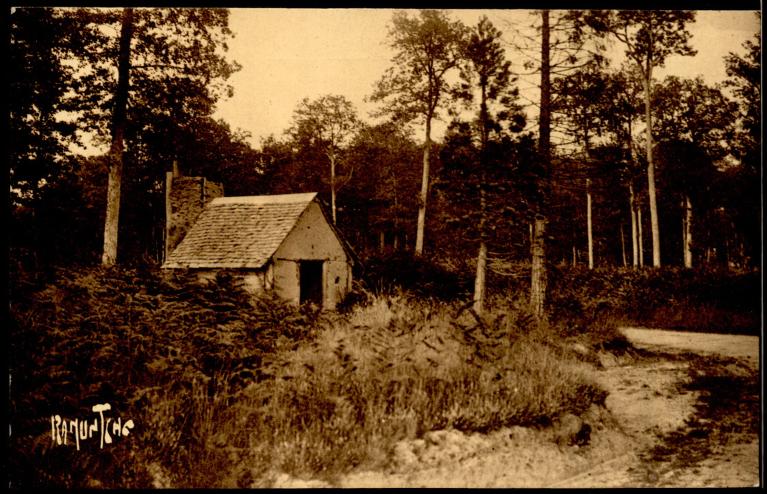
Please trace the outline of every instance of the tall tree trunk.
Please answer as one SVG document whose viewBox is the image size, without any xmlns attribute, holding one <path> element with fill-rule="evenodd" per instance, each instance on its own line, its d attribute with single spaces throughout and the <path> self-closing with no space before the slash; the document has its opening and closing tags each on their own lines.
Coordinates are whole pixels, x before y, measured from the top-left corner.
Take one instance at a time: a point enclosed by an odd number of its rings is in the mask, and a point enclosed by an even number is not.
<svg viewBox="0 0 767 494">
<path fill-rule="evenodd" d="M 394 216 L 393 220 L 394 224 L 394 231 L 393 248 L 395 252 L 399 251 L 399 239 L 400 235 L 399 226 L 399 209 L 398 205 L 397 184 L 398 186 L 396 175 L 392 175 L 393 183 L 393 194 Z"/>
<path fill-rule="evenodd" d="M 486 295 L 486 274 L 487 254 L 486 231 L 485 233 L 486 223 L 486 209 L 484 189 L 483 182 L 480 185 L 480 223 L 479 227 L 480 233 L 480 245 L 477 260 L 475 279 L 474 295 L 473 299 L 474 303 L 473 305 L 475 312 L 480 316 L 483 312 Z M 481 173 L 483 181 L 485 173 Z"/>
<path fill-rule="evenodd" d="M 425 138 L 423 154 L 423 165 L 422 182 L 419 205 L 416 237 L 415 256 L 420 257 L 423 252 L 425 223 L 427 199 L 428 198 L 429 182 L 430 153 L 431 147 L 431 115 L 427 115 L 426 122 Z"/>
<path fill-rule="evenodd" d="M 638 258 L 638 236 L 636 209 L 636 201 L 634 193 L 633 184 L 629 183 L 629 202 L 630 210 L 631 228 L 632 250 L 632 266 L 636 267 L 639 265 Z"/>
<path fill-rule="evenodd" d="M 683 205 L 684 210 L 683 225 L 683 246 L 684 264 L 685 268 L 692 268 L 693 263 L 692 258 L 692 253 L 691 249 L 692 243 L 692 230 L 691 226 L 693 213 L 692 206 L 689 195 L 685 194 Z"/>
<path fill-rule="evenodd" d="M 547 279 L 546 275 L 545 256 L 545 236 L 546 220 L 542 215 L 538 215 L 535 220 L 533 229 L 534 233 L 531 251 L 532 261 L 531 284 L 531 293 L 530 304 L 534 315 L 540 320 L 545 319 L 545 296 Z"/>
<path fill-rule="evenodd" d="M 642 267 L 644 266 L 644 256 L 643 239 L 642 218 L 642 214 L 641 205 L 637 203 L 637 212 L 638 238 L 638 248 L 639 266 Z"/>
<path fill-rule="evenodd" d="M 624 230 L 623 224 L 621 221 L 620 226 L 621 249 L 622 259 L 622 264 L 624 268 L 627 267 L 627 255 L 626 250 Z"/>
<path fill-rule="evenodd" d="M 592 205 L 590 187 L 590 179 L 587 179 L 586 184 L 586 191 L 587 213 L 587 232 L 588 254 L 588 265 L 589 269 L 593 269 L 594 267 L 593 236 L 592 231 Z"/>
<path fill-rule="evenodd" d="M 485 241 L 481 239 L 477 261 L 473 302 L 473 307 L 476 314 L 481 315 L 483 312 L 486 295 L 486 275 L 487 253 L 487 245 Z"/>
<path fill-rule="evenodd" d="M 482 315 L 484 306 L 486 291 L 487 238 L 486 229 L 487 217 L 485 187 L 486 177 L 487 127 L 486 87 L 482 85 L 481 90 L 480 119 L 481 133 L 480 168 L 479 198 L 480 218 L 479 224 L 480 246 L 477 261 L 474 295 L 474 309 L 477 315 Z"/>
<path fill-rule="evenodd" d="M 334 226 L 337 222 L 336 203 L 336 197 L 335 174 L 335 153 L 329 153 L 330 164 L 331 172 L 331 201 L 332 219 Z"/>
<path fill-rule="evenodd" d="M 533 239 L 533 224 L 531 221 L 528 225 L 528 231 L 527 240 L 528 246 L 531 250 L 532 247 Z"/>
<path fill-rule="evenodd" d="M 549 11 L 544 9 L 541 13 L 542 17 L 541 40 L 541 93 L 539 123 L 539 158 L 544 171 L 539 186 L 543 188 L 542 200 L 543 204 L 539 204 L 539 211 L 535 218 L 531 250 L 531 283 L 530 304 L 534 315 L 540 321 L 545 319 L 546 268 L 545 245 L 545 239 L 546 219 L 545 215 L 548 190 L 548 169 L 550 165 L 550 133 L 551 117 L 550 113 L 551 97 L 550 66 L 550 40 Z"/>
<path fill-rule="evenodd" d="M 661 267 L 660 237 L 655 182 L 655 173 L 653 157 L 652 117 L 651 108 L 652 67 L 648 66 L 645 75 L 644 85 L 645 101 L 646 145 L 648 188 L 648 194 L 650 210 L 650 216 L 652 240 L 652 251 L 653 267 Z"/>
<path fill-rule="evenodd" d="M 118 80 L 114 97 L 114 106 L 112 118 L 112 140 L 108 154 L 109 164 L 106 213 L 103 244 L 102 265 L 107 266 L 112 266 L 116 263 L 117 255 L 121 183 L 124 157 L 124 143 L 129 83 L 131 43 L 133 31 L 133 9 L 127 8 L 123 10 L 118 59 Z"/>
</svg>

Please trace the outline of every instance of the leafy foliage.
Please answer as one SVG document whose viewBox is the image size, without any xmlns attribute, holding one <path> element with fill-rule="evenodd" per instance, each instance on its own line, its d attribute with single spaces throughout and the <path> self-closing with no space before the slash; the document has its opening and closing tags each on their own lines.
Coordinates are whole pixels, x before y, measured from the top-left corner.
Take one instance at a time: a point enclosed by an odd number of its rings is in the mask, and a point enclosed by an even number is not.
<svg viewBox="0 0 767 494">
<path fill-rule="evenodd" d="M 731 151 L 742 166 L 733 168 L 727 171 L 727 179 L 720 185 L 726 195 L 732 220 L 741 236 L 747 241 L 748 256 L 754 260 L 758 259 L 762 243 L 760 235 L 761 224 L 759 199 L 761 195 L 759 190 L 762 153 L 761 102 L 761 61 L 761 46 L 758 34 L 754 39 L 743 43 L 747 54 L 740 56 L 730 53 L 725 59 L 729 79 L 724 84 L 732 88 L 739 106 L 738 123 L 734 138 Z"/>
<path fill-rule="evenodd" d="M 390 114 L 395 122 L 405 123 L 421 117 L 429 122 L 432 117 L 438 116 L 437 109 L 445 96 L 452 90 L 446 75 L 458 66 L 461 60 L 465 27 L 458 21 L 450 21 L 445 12 L 433 10 L 421 10 L 418 16 L 410 17 L 406 11 L 396 11 L 393 17 L 389 35 L 391 47 L 397 50 L 391 65 L 369 99 L 386 103 L 381 113 Z"/>
<path fill-rule="evenodd" d="M 363 279 L 365 289 L 380 294 L 394 293 L 398 290 L 410 291 L 420 297 L 451 300 L 467 295 L 471 289 L 471 275 L 464 273 L 458 273 L 438 264 L 415 258 L 411 255 L 406 253 L 392 253 L 394 254 L 370 258 L 365 264 Z"/>
<path fill-rule="evenodd" d="M 729 79 L 725 82 L 726 86 L 731 87 L 739 103 L 739 118 L 742 130 L 742 134 L 738 136 L 738 148 L 737 153 L 747 166 L 751 167 L 755 165 L 761 136 L 760 118 L 761 112 L 761 98 L 760 61 L 761 51 L 758 34 L 754 39 L 745 42 L 744 47 L 747 51 L 744 56 L 739 56 L 732 53 L 725 57 L 726 68 Z"/>
<path fill-rule="evenodd" d="M 423 168 L 421 192 L 419 197 L 415 249 L 416 256 L 422 255 L 424 246 L 426 211 L 428 200 L 432 143 L 431 139 L 432 119 L 440 117 L 439 110 L 445 106 L 450 107 L 452 102 L 445 97 L 457 89 L 450 79 L 450 74 L 462 61 L 465 38 L 465 26 L 459 21 L 451 21 L 445 12 L 433 10 L 421 10 L 417 16 L 411 18 L 405 11 L 397 11 L 393 16 L 389 36 L 391 46 L 396 52 L 390 67 L 378 83 L 369 100 L 385 103 L 378 115 L 388 115 L 396 124 L 405 125 L 415 120 L 423 121 L 425 128 L 425 137 L 423 147 Z"/>
<path fill-rule="evenodd" d="M 11 294 L 11 347 L 12 483 L 17 486 L 107 487 L 230 486 L 262 485 L 274 472 L 319 475 L 342 472 L 361 464 L 381 466 L 394 442 L 440 428 L 483 431 L 513 424 L 546 424 L 565 411 L 580 413 L 605 394 L 590 380 L 586 366 L 551 342 L 551 335 L 533 327 L 530 314 L 511 307 L 477 319 L 454 304 L 410 298 L 373 296 L 367 305 L 353 308 L 345 315 L 324 315 L 295 309 L 268 298 L 251 298 L 238 289 L 235 279 L 225 274 L 209 285 L 192 285 L 187 275 L 159 276 L 151 271 L 90 269 L 58 272 L 50 283 L 31 285 L 16 277 Z M 50 444 L 50 416 L 78 417 L 87 413 L 93 404 L 109 402 L 116 413 L 137 423 L 133 434 L 97 452 Z"/>
<path fill-rule="evenodd" d="M 147 472 L 142 470 L 155 461 L 165 466 L 178 462 L 191 466 L 201 459 L 202 424 L 212 427 L 216 418 L 202 415 L 217 400 L 224 403 L 251 381 L 266 378 L 258 372 L 263 357 L 284 348 L 295 348 L 298 341 L 310 339 L 317 314 L 297 311 L 275 300 L 257 299 L 253 305 L 229 276 L 220 276 L 216 283 L 205 286 L 190 285 L 187 276 L 163 278 L 150 272 L 87 269 L 79 271 L 58 271 L 54 281 L 41 289 L 19 283 L 11 292 L 12 387 L 10 412 L 14 418 L 13 448 L 19 452 L 13 478 L 16 485 L 78 485 L 88 476 L 108 486 L 144 485 Z M 92 404 L 108 402 L 123 416 L 131 417 L 142 431 L 116 445 L 111 454 L 79 456 L 65 447 L 56 450 L 44 445 L 50 444 L 48 417 L 56 413 L 69 418 L 89 414 Z M 100 457 L 100 470 L 88 462 Z M 179 475 L 193 475 L 194 471 L 182 471 Z M 128 470 L 112 477 L 110 472 Z M 127 455 L 137 458 L 126 464 Z M 183 407 L 184 402 L 201 408 Z M 71 464 L 58 464 L 63 457 Z"/>
<path fill-rule="evenodd" d="M 735 104 L 725 98 L 720 90 L 706 85 L 700 77 L 693 79 L 683 79 L 670 75 L 660 84 L 656 85 L 653 97 L 653 106 L 658 113 L 653 122 L 655 141 L 682 141 L 694 143 L 702 148 L 714 160 L 720 159 L 728 152 L 724 144 L 731 139 L 732 125 L 732 115 L 736 110 Z"/>
<path fill-rule="evenodd" d="M 315 148 L 327 157 L 330 167 L 329 180 L 331 199 L 332 220 L 335 225 L 337 218 L 336 194 L 339 190 L 349 182 L 354 171 L 353 163 L 345 163 L 349 174 L 340 181 L 338 175 L 344 151 L 359 124 L 356 112 L 351 102 L 341 95 L 324 95 L 313 101 L 305 98 L 299 103 L 294 112 L 292 126 L 286 131 L 290 136 L 295 146 L 302 148 Z"/>
<path fill-rule="evenodd" d="M 421 147 L 399 126 L 389 121 L 378 125 L 361 127 L 349 147 L 348 158 L 358 170 L 350 180 L 341 203 L 343 208 L 340 212 L 340 226 L 348 237 L 355 240 L 354 244 L 360 254 L 365 254 L 369 251 L 380 250 L 380 233 L 390 237 L 388 244 L 392 250 L 396 239 L 397 249 L 406 249 L 406 238 L 415 238 L 411 213 L 417 209 L 417 197 L 420 180 L 420 171 L 414 164 L 420 160 Z"/>
<path fill-rule="evenodd" d="M 690 46 L 691 33 L 685 27 L 695 19 L 695 13 L 691 11 L 673 10 L 619 10 L 617 11 L 590 11 L 582 15 L 588 25 L 598 33 L 609 33 L 625 45 L 627 55 L 643 72 L 645 78 L 651 77 L 653 67 L 663 67 L 666 59 L 672 55 L 690 56 L 696 53 Z"/>
<path fill-rule="evenodd" d="M 216 101 L 232 92 L 224 82 L 239 67 L 224 56 L 229 36 L 227 9 L 138 9 L 134 11 L 125 135 L 127 150 L 121 194 L 131 206 L 123 209 L 125 221 L 121 222 L 121 259 L 157 258 L 162 249 L 158 226 L 163 213 L 162 188 L 164 173 L 175 159 L 186 172 L 205 171 L 214 180 L 218 174 L 234 183 L 245 175 L 252 184 L 252 151 L 227 126 L 210 118 Z M 97 159 L 74 160 L 69 144 L 87 145 L 108 143 L 112 135 L 121 14 L 120 9 L 43 9 L 19 8 L 14 10 L 12 55 L 13 69 L 11 128 L 16 132 L 11 151 L 12 177 L 20 195 L 37 202 L 27 204 L 41 217 L 53 208 L 57 198 L 70 194 L 72 224 L 90 224 L 88 218 L 78 215 L 82 209 L 91 209 L 100 202 L 91 200 L 106 193 L 106 182 L 93 181 L 105 189 L 84 194 L 78 185 L 87 177 L 98 176 L 104 164 Z M 22 248 L 35 250 L 60 238 L 45 231 L 46 224 L 39 224 L 39 242 Z M 97 225 L 87 233 L 87 245 L 105 229 Z M 90 258 L 89 251 L 79 258 Z M 55 189 L 49 197 L 44 194 Z"/>
<path fill-rule="evenodd" d="M 697 331 L 717 331 L 755 333 L 760 325 L 759 277 L 757 273 L 728 273 L 722 270 L 687 270 L 668 267 L 658 270 L 598 269 L 590 270 L 582 268 L 558 268 L 552 271 L 551 301 L 552 321 L 576 331 L 583 331 L 602 321 L 609 320 L 655 327 L 682 329 Z"/>
<path fill-rule="evenodd" d="M 10 17 L 9 30 L 10 40 L 7 73 L 9 77 L 9 121 L 8 149 L 10 186 L 13 200 L 28 203 L 40 199 L 46 187 L 52 185 L 66 169 L 72 165 L 72 160 L 67 151 L 67 146 L 76 140 L 74 125 L 60 116 L 59 112 L 66 109 L 62 102 L 65 94 L 71 90 L 72 67 L 62 64 L 61 60 L 72 46 L 77 44 L 76 28 L 71 19 L 50 8 L 25 8 L 13 7 Z"/>
<path fill-rule="evenodd" d="M 250 399 L 243 406 L 254 429 L 254 439 L 242 444 L 255 457 L 295 476 L 333 475 L 356 467 L 385 467 L 388 454 L 396 440 L 415 438 L 430 430 L 452 428 L 467 431 L 486 431 L 513 424 L 547 424 L 565 410 L 579 414 L 595 401 L 600 402 L 606 395 L 589 378 L 585 367 L 544 343 L 546 335 L 528 332 L 532 317 L 502 318 L 492 315 L 479 327 L 463 314 L 452 314 L 447 306 L 396 297 L 374 299 L 369 306 L 352 311 L 345 320 L 322 332 L 315 347 L 306 346 L 291 354 L 277 356 L 272 366 L 279 377 L 273 385 L 264 381 L 246 391 Z M 277 452 L 266 444 L 282 445 Z"/>
<path fill-rule="evenodd" d="M 487 226 L 484 234 L 493 249 L 517 254 L 524 251 L 524 240 L 532 205 L 538 200 L 536 181 L 541 174 L 535 157 L 535 144 L 531 135 L 525 134 L 516 138 L 509 136 L 500 136 L 489 141 L 484 153 L 484 164 L 479 161 L 480 152 L 474 140 L 474 135 L 468 123 L 453 122 L 448 129 L 440 155 L 441 167 L 434 181 L 435 199 L 435 210 L 430 228 L 434 236 L 436 250 L 452 257 L 469 249 L 474 250 L 475 243 L 481 236 L 479 221 L 484 214 Z M 486 205 L 484 213 L 480 208 L 480 187 L 484 188 Z"/>
</svg>

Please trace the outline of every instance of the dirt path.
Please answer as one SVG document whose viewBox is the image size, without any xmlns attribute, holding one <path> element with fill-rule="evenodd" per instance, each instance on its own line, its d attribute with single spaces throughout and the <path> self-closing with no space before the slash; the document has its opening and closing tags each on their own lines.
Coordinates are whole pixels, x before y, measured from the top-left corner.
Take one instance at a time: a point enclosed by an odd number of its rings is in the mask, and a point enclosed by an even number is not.
<svg viewBox="0 0 767 494">
<path fill-rule="evenodd" d="M 647 351 L 641 358 L 603 356 L 604 369 L 597 371 L 596 377 L 609 392 L 605 410 L 594 407 L 588 420 L 594 425 L 590 444 L 585 447 L 560 447 L 551 442 L 551 431 L 519 428 L 504 429 L 487 435 L 465 435 L 455 431 L 439 431 L 419 440 L 398 445 L 390 471 L 356 472 L 332 482 L 333 486 L 348 487 L 683 487 L 709 486 L 720 487 L 753 486 L 759 483 L 758 438 L 753 429 L 738 424 L 755 420 L 753 407 L 741 411 L 737 395 L 720 400 L 735 410 L 720 407 L 711 395 L 754 380 L 759 364 L 759 346 L 757 336 L 720 335 L 626 328 L 624 332 L 636 347 Z M 285 480 L 281 487 L 300 487 L 302 482 Z M 722 385 L 720 390 L 697 386 L 698 379 L 713 386 Z M 702 358 L 698 355 L 732 357 L 728 360 Z"/>
<path fill-rule="evenodd" d="M 707 333 L 696 333 L 655 329 L 627 327 L 620 329 L 636 347 L 654 350 L 663 350 L 672 352 L 687 351 L 702 355 L 717 355 L 742 359 L 756 370 L 759 366 L 759 352 L 760 348 L 758 336 L 735 335 Z"/>
<path fill-rule="evenodd" d="M 742 389 L 732 389 L 733 396 L 728 396 L 715 386 L 717 382 L 724 386 L 736 386 L 754 382 L 759 368 L 759 338 L 754 336 L 727 335 L 632 328 L 624 328 L 623 332 L 637 348 L 657 352 L 658 360 L 648 359 L 643 363 L 627 366 L 617 366 L 602 373 L 602 383 L 610 392 L 607 405 L 618 421 L 641 447 L 638 454 L 630 454 L 620 460 L 596 466 L 588 471 L 556 483 L 560 487 L 750 487 L 759 485 L 759 437 L 750 430 L 739 432 L 737 426 L 754 419 L 752 412 L 739 413 L 737 399 L 747 400 L 749 396 L 738 395 Z M 691 376 L 711 384 L 710 389 L 702 388 L 699 392 L 689 391 Z M 716 409 L 717 400 L 724 402 Z M 689 372 L 690 365 L 694 365 L 693 373 Z M 749 388 L 754 395 L 758 389 Z"/>
</svg>

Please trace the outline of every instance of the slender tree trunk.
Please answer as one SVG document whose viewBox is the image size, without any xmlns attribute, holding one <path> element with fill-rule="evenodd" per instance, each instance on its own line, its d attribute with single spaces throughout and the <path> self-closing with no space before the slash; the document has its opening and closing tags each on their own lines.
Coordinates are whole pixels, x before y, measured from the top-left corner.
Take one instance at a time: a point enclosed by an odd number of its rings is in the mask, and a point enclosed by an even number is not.
<svg viewBox="0 0 767 494">
<path fill-rule="evenodd" d="M 639 265 L 638 258 L 638 240 L 637 235 L 638 235 L 636 211 L 636 201 L 633 188 L 633 184 L 629 183 L 629 199 L 630 213 L 631 227 L 632 249 L 632 266 L 636 267 Z"/>
<path fill-rule="evenodd" d="M 105 220 L 102 265 L 107 266 L 112 266 L 116 263 L 117 255 L 121 184 L 124 156 L 124 142 L 129 84 L 131 43 L 133 31 L 133 9 L 127 8 L 123 10 L 118 59 L 118 80 L 115 94 L 112 121 L 112 140 L 108 154 L 109 158 L 106 216 Z"/>
<path fill-rule="evenodd" d="M 639 266 L 642 267 L 644 266 L 644 256 L 643 239 L 642 218 L 642 214 L 641 205 L 637 204 L 637 212 L 638 238 L 638 248 Z"/>
<path fill-rule="evenodd" d="M 171 204 L 171 193 L 173 178 L 173 172 L 166 172 L 165 191 L 165 212 L 164 233 L 163 237 L 164 241 L 164 245 L 162 262 L 164 263 L 169 253 L 169 245 L 172 213 Z"/>
<path fill-rule="evenodd" d="M 393 248 L 395 252 L 399 250 L 399 243 L 398 241 L 400 236 L 399 225 L 399 211 L 398 204 L 397 185 L 397 180 L 396 175 L 393 175 L 393 193 L 394 215 L 394 231 Z"/>
<path fill-rule="evenodd" d="M 486 125 L 487 116 L 486 99 L 486 88 L 482 85 L 481 92 L 480 117 L 481 133 L 480 168 L 479 198 L 480 218 L 479 224 L 480 246 L 477 261 L 474 296 L 474 310 L 478 315 L 482 315 L 484 306 L 486 291 L 487 236 L 486 231 L 487 216 L 485 191 L 486 173 L 487 130 Z"/>
<path fill-rule="evenodd" d="M 528 246 L 531 250 L 532 246 L 533 240 L 533 224 L 532 222 L 528 224 L 528 231 L 527 240 Z"/>
<path fill-rule="evenodd" d="M 481 239 L 477 261 L 473 303 L 473 308 L 478 315 L 482 315 L 486 296 L 486 275 L 487 253 L 487 245 L 485 241 Z"/>
<path fill-rule="evenodd" d="M 684 264 L 685 268 L 692 268 L 693 263 L 691 247 L 692 245 L 692 230 L 691 226 L 693 213 L 692 206 L 689 195 L 685 195 L 683 203 L 684 210 L 683 227 L 683 244 Z"/>
<path fill-rule="evenodd" d="M 329 153 L 330 164 L 331 172 L 331 201 L 332 219 L 334 226 L 337 222 L 336 203 L 336 197 L 335 174 L 335 157 L 334 153 Z"/>
<path fill-rule="evenodd" d="M 593 269 L 594 267 L 593 236 L 592 231 L 592 205 L 590 187 L 590 179 L 587 179 L 586 184 L 586 191 L 587 213 L 587 233 L 588 255 L 588 265 L 589 269 Z"/>
<path fill-rule="evenodd" d="M 486 296 L 486 276 L 487 254 L 487 247 L 485 229 L 485 201 L 484 192 L 480 186 L 481 219 L 480 220 L 480 245 L 477 260 L 475 279 L 474 295 L 473 300 L 474 302 L 473 307 L 478 316 L 483 313 Z"/>
<path fill-rule="evenodd" d="M 684 198 L 680 202 L 680 207 L 682 211 L 681 225 L 682 229 L 682 242 L 683 266 L 687 269 L 687 231 L 686 202 Z"/>
<path fill-rule="evenodd" d="M 622 264 L 624 268 L 627 267 L 627 255 L 626 250 L 624 230 L 623 224 L 621 221 L 620 226 L 621 249 L 622 259 Z"/>
<path fill-rule="evenodd" d="M 533 229 L 534 233 L 531 251 L 532 261 L 531 284 L 531 297 L 530 302 L 531 308 L 535 316 L 540 320 L 545 318 L 545 296 L 547 279 L 546 275 L 545 256 L 545 234 L 546 222 L 545 217 L 538 215 L 535 220 Z"/>
<path fill-rule="evenodd" d="M 646 143 L 648 189 L 652 242 L 652 251 L 653 267 L 661 267 L 660 237 L 655 182 L 655 173 L 653 157 L 652 117 L 651 110 L 651 100 L 652 68 L 648 67 L 644 81 L 645 103 Z"/>
<path fill-rule="evenodd" d="M 541 13 L 542 17 L 541 40 L 541 93 L 539 123 L 539 157 L 542 161 L 541 165 L 544 170 L 540 185 L 543 190 L 543 204 L 539 205 L 539 212 L 535 217 L 532 240 L 531 253 L 531 285 L 530 304 L 534 315 L 540 321 L 545 320 L 546 267 L 545 242 L 546 217 L 545 215 L 548 192 L 548 169 L 550 165 L 550 133 L 551 117 L 550 113 L 551 97 L 550 66 L 550 40 L 549 11 L 544 9 Z"/>
<path fill-rule="evenodd" d="M 425 140 L 423 154 L 423 165 L 422 182 L 419 205 L 416 237 L 415 256 L 420 257 L 423 253 L 425 224 L 427 200 L 428 196 L 429 182 L 430 153 L 431 147 L 431 115 L 427 115 L 426 121 Z"/>
</svg>

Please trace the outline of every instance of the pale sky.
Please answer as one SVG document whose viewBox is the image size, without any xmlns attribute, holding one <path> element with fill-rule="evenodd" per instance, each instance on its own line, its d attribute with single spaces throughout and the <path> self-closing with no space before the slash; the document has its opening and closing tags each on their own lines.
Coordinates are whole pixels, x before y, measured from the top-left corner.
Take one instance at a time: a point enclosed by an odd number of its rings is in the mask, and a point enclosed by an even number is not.
<svg viewBox="0 0 767 494">
<path fill-rule="evenodd" d="M 242 64 L 242 70 L 232 76 L 229 81 L 235 92 L 234 97 L 219 103 L 215 117 L 225 120 L 234 129 L 245 130 L 252 135 L 251 144 L 258 147 L 261 139 L 271 134 L 280 137 L 290 123 L 293 110 L 304 96 L 312 99 L 325 94 L 339 94 L 348 98 L 355 106 L 361 117 L 369 121 L 368 114 L 376 106 L 364 101 L 389 65 L 393 53 L 387 44 L 387 33 L 393 10 L 389 9 L 231 9 L 230 27 L 236 36 L 229 44 L 229 58 Z M 723 57 L 729 52 L 743 53 L 742 44 L 760 30 L 758 17 L 752 11 L 699 11 L 694 25 L 690 26 L 693 47 L 699 51 L 695 57 L 670 56 L 664 69 L 655 72 L 660 80 L 666 75 L 689 77 L 702 75 L 708 84 L 722 82 L 726 77 Z M 466 10 L 451 10 L 451 17 L 473 26 L 484 13 L 508 37 L 511 33 L 507 23 L 526 24 L 532 22 L 527 10 Z M 510 52 L 506 55 L 512 62 L 512 70 L 520 57 Z M 522 80 L 521 89 L 532 86 Z"/>
</svg>

